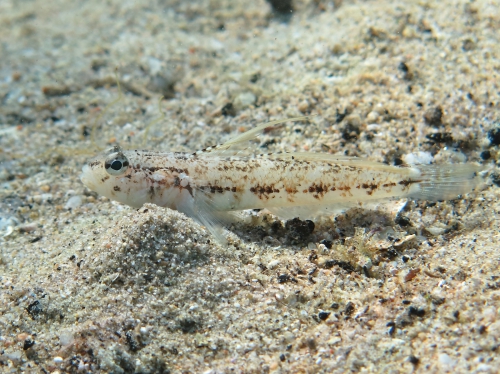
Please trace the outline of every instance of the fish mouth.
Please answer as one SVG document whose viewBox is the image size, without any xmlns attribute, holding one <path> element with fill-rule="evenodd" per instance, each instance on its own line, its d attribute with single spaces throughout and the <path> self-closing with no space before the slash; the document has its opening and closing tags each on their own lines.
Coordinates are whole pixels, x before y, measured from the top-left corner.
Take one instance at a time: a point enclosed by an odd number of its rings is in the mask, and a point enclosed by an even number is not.
<svg viewBox="0 0 500 374">
<path fill-rule="evenodd" d="M 93 185 L 91 181 L 93 178 L 92 174 L 91 173 L 91 169 L 89 165 L 85 165 L 82 167 L 82 171 L 80 175 L 79 174 L 79 178 L 83 184 L 87 187 L 91 189 L 93 189 Z"/>
</svg>

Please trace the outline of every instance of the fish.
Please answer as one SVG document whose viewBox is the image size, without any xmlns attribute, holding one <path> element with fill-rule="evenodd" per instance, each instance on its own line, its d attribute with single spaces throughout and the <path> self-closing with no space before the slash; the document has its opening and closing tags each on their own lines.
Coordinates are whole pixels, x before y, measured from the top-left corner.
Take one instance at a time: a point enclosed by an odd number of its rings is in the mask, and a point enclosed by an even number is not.
<svg viewBox="0 0 500 374">
<path fill-rule="evenodd" d="M 480 183 L 479 173 L 484 169 L 474 163 L 441 165 L 392 166 L 362 158 L 323 153 L 303 152 L 287 152 L 258 154 L 246 152 L 240 148 L 261 135 L 281 127 L 285 122 L 307 120 L 309 116 L 266 122 L 222 144 L 191 153 L 125 150 L 115 146 L 87 162 L 82 169 L 80 179 L 87 188 L 112 200 L 137 208 L 149 203 L 179 211 L 194 219 L 206 227 L 221 244 L 226 241 L 221 229 L 228 218 L 228 213 L 252 209 L 266 209 L 281 218 L 313 218 L 319 215 L 330 215 L 357 206 L 390 199 L 411 198 L 429 200 L 449 200 L 474 190 Z"/>
</svg>

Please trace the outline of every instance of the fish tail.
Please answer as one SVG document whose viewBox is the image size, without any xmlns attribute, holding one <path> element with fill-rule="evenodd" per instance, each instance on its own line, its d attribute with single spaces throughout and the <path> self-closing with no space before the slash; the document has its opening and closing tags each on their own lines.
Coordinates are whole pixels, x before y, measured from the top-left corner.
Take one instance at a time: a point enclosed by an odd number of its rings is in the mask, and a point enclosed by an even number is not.
<svg viewBox="0 0 500 374">
<path fill-rule="evenodd" d="M 484 178 L 482 178 L 480 173 L 485 170 L 485 167 L 473 164 L 452 164 L 448 165 L 420 165 L 416 167 L 420 172 L 420 177 L 419 189 L 410 195 L 410 197 L 428 200 L 448 200 L 453 199 L 463 194 L 469 193 L 484 183 Z"/>
</svg>

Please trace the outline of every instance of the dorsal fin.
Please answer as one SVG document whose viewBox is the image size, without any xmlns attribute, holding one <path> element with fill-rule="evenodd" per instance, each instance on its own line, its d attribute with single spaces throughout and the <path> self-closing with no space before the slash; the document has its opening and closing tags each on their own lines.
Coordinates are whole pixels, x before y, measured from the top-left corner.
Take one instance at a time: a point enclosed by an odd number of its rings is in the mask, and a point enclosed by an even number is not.
<svg viewBox="0 0 500 374">
<path fill-rule="evenodd" d="M 234 155 L 242 151 L 242 149 L 236 149 L 237 146 L 257 138 L 261 134 L 280 128 L 283 123 L 288 122 L 306 120 L 312 116 L 300 116 L 302 117 L 297 117 L 277 120 L 268 122 L 260 125 L 233 138 L 222 144 L 214 146 L 208 147 L 204 149 L 196 152 L 192 155 L 201 155 L 203 154 L 217 156 L 229 156 Z"/>
</svg>

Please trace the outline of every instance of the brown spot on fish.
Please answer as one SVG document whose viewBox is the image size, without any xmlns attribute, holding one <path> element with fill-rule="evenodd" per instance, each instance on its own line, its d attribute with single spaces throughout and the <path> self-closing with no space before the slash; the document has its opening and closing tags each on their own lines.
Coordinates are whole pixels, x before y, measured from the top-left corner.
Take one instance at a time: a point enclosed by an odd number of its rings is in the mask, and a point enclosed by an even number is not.
<svg viewBox="0 0 500 374">
<path fill-rule="evenodd" d="M 386 183 L 381 186 L 385 188 L 392 187 L 396 186 L 396 183 L 392 182 L 390 183 Z"/>
<path fill-rule="evenodd" d="M 372 191 L 378 188 L 378 185 L 373 183 L 369 184 L 368 183 L 364 183 L 361 185 L 363 189 L 371 189 Z"/>
<path fill-rule="evenodd" d="M 279 190 L 275 189 L 273 185 L 259 185 L 259 184 L 255 186 L 250 188 L 250 192 L 251 192 L 257 195 L 260 199 L 264 198 L 269 199 L 270 195 Z"/>
<path fill-rule="evenodd" d="M 314 193 L 322 197 L 327 191 L 328 193 L 328 186 L 322 183 L 316 184 L 317 183 L 313 183 L 308 189 L 310 193 Z M 316 196 L 313 197 L 317 198 Z"/>
<path fill-rule="evenodd" d="M 413 180 L 409 179 L 407 180 L 403 180 L 398 183 L 399 184 L 404 186 L 405 187 L 406 187 L 414 183 L 419 183 L 423 181 L 419 180 Z"/>
<path fill-rule="evenodd" d="M 119 186 L 115 186 L 114 185 L 113 190 L 118 192 L 122 190 L 121 189 Z"/>
</svg>

